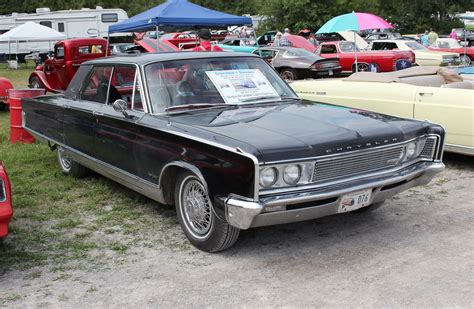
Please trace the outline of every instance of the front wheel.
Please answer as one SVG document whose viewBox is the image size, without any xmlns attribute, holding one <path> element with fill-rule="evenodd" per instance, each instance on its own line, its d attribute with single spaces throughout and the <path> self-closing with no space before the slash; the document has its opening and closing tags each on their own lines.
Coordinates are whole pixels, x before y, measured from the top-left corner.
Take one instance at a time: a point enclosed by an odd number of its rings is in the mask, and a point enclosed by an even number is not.
<svg viewBox="0 0 474 309">
<path fill-rule="evenodd" d="M 213 211 L 211 201 L 203 184 L 197 176 L 189 172 L 182 171 L 178 176 L 175 187 L 175 204 L 178 217 L 181 227 L 189 241 L 197 248 L 203 251 L 210 252 L 215 252 L 224 250 L 232 246 L 237 240 L 240 230 L 230 225 L 226 222 L 217 217 Z"/>
<path fill-rule="evenodd" d="M 85 167 L 79 164 L 72 159 L 67 152 L 66 149 L 61 146 L 58 145 L 57 149 L 58 161 L 60 167 L 62 172 L 67 175 L 70 175 L 77 178 L 82 178 L 86 176 L 89 172 L 89 170 Z"/>
<path fill-rule="evenodd" d="M 471 64 L 471 60 L 469 56 L 464 54 L 465 55 L 461 55 L 460 57 L 460 61 L 462 65 L 469 65 Z"/>
<path fill-rule="evenodd" d="M 31 78 L 29 83 L 29 87 L 34 89 L 45 88 L 41 82 L 38 77 L 35 76 Z"/>
</svg>

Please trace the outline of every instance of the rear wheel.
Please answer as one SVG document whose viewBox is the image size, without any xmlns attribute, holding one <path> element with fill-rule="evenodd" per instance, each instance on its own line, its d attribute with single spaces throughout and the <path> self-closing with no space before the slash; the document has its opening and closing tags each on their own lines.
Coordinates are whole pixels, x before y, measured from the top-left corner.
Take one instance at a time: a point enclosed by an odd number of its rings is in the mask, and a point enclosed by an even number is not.
<svg viewBox="0 0 474 309">
<path fill-rule="evenodd" d="M 58 162 L 60 166 L 61 170 L 64 174 L 74 176 L 72 177 L 80 178 L 84 177 L 89 173 L 89 169 L 79 164 L 72 159 L 67 152 L 66 149 L 61 146 L 57 147 Z"/>
<path fill-rule="evenodd" d="M 359 63 L 357 64 L 358 72 L 366 72 L 370 71 L 370 68 L 368 64 L 364 63 Z M 355 65 L 354 63 L 353 68 L 353 72 L 356 72 Z"/>
<path fill-rule="evenodd" d="M 465 55 L 462 55 L 460 56 L 460 60 L 462 65 L 469 65 L 471 64 L 471 60 L 469 56 L 464 54 Z"/>
<path fill-rule="evenodd" d="M 293 81 L 297 79 L 299 79 L 298 78 L 297 74 L 295 70 L 290 68 L 285 68 L 280 71 L 280 76 L 286 81 Z"/>
<path fill-rule="evenodd" d="M 215 252 L 224 250 L 232 246 L 236 241 L 239 235 L 240 230 L 230 225 L 216 216 L 213 211 L 211 202 L 208 193 L 200 179 L 195 175 L 186 171 L 182 171 L 177 178 L 175 188 L 175 204 L 178 217 L 181 227 L 189 241 L 197 248 L 203 251 L 210 252 Z"/>
</svg>

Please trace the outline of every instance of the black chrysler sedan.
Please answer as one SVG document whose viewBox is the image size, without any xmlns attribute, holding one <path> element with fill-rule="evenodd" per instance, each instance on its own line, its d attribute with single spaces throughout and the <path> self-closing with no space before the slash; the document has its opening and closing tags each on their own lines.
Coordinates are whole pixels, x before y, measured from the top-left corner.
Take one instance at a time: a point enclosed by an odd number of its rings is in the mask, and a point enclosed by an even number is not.
<svg viewBox="0 0 474 309">
<path fill-rule="evenodd" d="M 415 186 L 427 184 L 444 166 L 441 160 L 444 137 L 444 129 L 436 124 L 399 118 L 341 106 L 305 101 L 299 98 L 267 62 L 255 55 L 224 52 L 202 53 L 185 52 L 123 56 L 99 59 L 83 63 L 64 93 L 23 100 L 23 126 L 31 133 L 57 150 L 59 165 L 64 174 L 80 177 L 93 170 L 161 203 L 175 205 L 182 229 L 192 244 L 201 250 L 212 252 L 226 249 L 233 245 L 242 229 L 307 220 L 344 212 L 373 210 L 394 195 Z"/>
</svg>

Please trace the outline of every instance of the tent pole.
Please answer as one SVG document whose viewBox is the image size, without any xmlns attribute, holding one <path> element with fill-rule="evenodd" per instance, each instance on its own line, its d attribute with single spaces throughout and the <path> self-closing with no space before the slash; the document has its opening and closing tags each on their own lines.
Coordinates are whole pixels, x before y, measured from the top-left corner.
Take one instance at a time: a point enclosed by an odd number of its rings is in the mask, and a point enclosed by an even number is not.
<svg viewBox="0 0 474 309">
<path fill-rule="evenodd" d="M 159 44 L 159 36 L 160 38 L 159 31 L 159 25 L 156 25 L 156 52 L 159 52 L 160 51 Z"/>
<path fill-rule="evenodd" d="M 355 65 L 356 71 L 355 71 L 357 74 L 358 70 L 358 55 L 356 51 L 355 63 L 356 67 Z M 354 46 L 357 47 L 356 42 L 356 34 L 354 30 L 353 34 L 354 32 Z"/>
<path fill-rule="evenodd" d="M 105 56 L 108 56 L 110 43 L 110 34 L 108 30 L 107 31 L 107 41 L 106 45 Z"/>
</svg>

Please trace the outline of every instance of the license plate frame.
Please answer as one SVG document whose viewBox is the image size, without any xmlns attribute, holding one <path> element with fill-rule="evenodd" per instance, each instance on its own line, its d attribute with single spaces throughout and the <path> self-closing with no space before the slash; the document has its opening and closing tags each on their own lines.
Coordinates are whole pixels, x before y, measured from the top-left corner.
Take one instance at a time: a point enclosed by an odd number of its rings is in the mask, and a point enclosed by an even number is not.
<svg viewBox="0 0 474 309">
<path fill-rule="evenodd" d="M 372 189 L 365 189 L 367 190 L 362 190 L 349 193 L 343 195 L 340 200 L 338 206 L 338 213 L 342 213 L 349 212 L 368 206 L 371 204 Z"/>
</svg>

